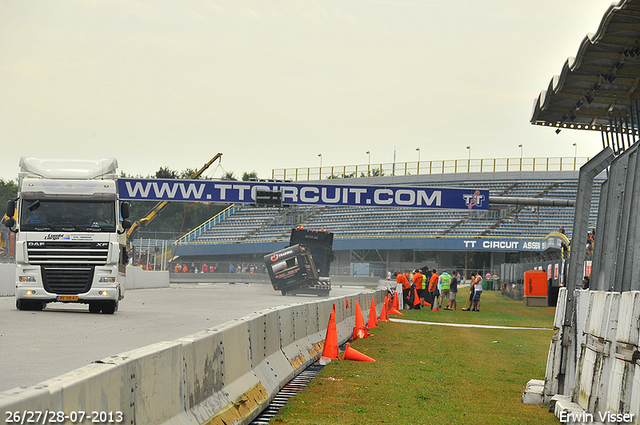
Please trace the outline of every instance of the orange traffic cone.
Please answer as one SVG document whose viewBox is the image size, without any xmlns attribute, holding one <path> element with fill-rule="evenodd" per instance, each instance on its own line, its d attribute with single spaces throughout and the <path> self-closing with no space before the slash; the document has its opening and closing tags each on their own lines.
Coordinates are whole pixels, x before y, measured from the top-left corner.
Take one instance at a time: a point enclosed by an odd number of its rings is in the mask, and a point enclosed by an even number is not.
<svg viewBox="0 0 640 425">
<path fill-rule="evenodd" d="M 397 292 L 394 296 L 392 304 L 392 307 L 388 310 L 388 314 L 399 315 L 403 315 L 399 310 L 399 303 L 397 294 Z"/>
<path fill-rule="evenodd" d="M 422 305 L 422 299 L 418 297 L 417 289 L 415 288 L 413 289 L 414 295 L 414 301 L 413 303 L 414 309 L 417 305 L 418 307 Z"/>
<path fill-rule="evenodd" d="M 355 325 L 353 329 L 353 339 L 355 340 L 359 338 L 363 339 L 368 337 L 368 329 L 364 324 L 364 320 L 362 312 L 358 301 L 356 301 L 355 306 L 356 313 L 355 316 Z"/>
<path fill-rule="evenodd" d="M 335 316 L 335 311 L 331 310 L 326 336 L 323 349 L 322 356 L 329 359 L 339 359 L 339 352 L 338 343 L 337 328 Z"/>
<path fill-rule="evenodd" d="M 378 327 L 378 325 L 377 314 L 374 300 L 372 297 L 371 302 L 371 304 L 369 314 L 369 318 L 367 326 L 370 329 L 374 327 Z"/>
<path fill-rule="evenodd" d="M 388 315 L 387 308 L 386 304 L 383 304 L 379 321 L 385 321 L 383 322 L 389 321 L 389 317 Z"/>
<path fill-rule="evenodd" d="M 439 311 L 438 304 L 438 298 L 436 297 L 434 297 L 433 306 L 432 311 L 437 312 Z"/>
<path fill-rule="evenodd" d="M 350 347 L 350 343 L 347 343 L 345 349 L 343 356 L 343 360 L 365 361 L 368 362 L 376 362 L 376 360 L 370 357 L 365 355 Z"/>
</svg>

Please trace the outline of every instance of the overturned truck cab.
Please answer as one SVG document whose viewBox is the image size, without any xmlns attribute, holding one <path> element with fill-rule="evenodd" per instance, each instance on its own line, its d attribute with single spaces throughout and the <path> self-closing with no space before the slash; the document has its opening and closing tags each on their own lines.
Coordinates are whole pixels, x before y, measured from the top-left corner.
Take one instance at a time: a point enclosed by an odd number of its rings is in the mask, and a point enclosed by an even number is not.
<svg viewBox="0 0 640 425">
<path fill-rule="evenodd" d="M 309 294 L 321 296 L 329 296 L 331 285 L 328 277 L 320 277 L 318 273 L 310 251 L 306 245 L 297 244 L 267 255 L 264 258 L 266 268 L 275 291 L 281 291 L 282 295 Z"/>
</svg>

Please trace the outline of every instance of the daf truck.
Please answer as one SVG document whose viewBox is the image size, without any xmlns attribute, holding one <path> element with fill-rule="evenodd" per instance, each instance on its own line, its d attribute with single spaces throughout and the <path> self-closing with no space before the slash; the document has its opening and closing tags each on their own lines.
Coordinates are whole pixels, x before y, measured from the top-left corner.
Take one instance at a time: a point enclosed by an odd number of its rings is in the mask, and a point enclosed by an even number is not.
<svg viewBox="0 0 640 425">
<path fill-rule="evenodd" d="M 51 302 L 88 304 L 90 313 L 114 314 L 124 296 L 127 259 L 125 232 L 131 225 L 129 219 L 129 204 L 119 201 L 117 187 L 117 160 L 112 158 L 92 161 L 84 160 L 48 160 L 22 156 L 19 163 L 18 186 L 18 197 L 7 202 L 5 225 L 15 234 L 15 257 L 16 269 L 15 286 L 16 308 L 20 310 L 42 310 Z"/>
</svg>

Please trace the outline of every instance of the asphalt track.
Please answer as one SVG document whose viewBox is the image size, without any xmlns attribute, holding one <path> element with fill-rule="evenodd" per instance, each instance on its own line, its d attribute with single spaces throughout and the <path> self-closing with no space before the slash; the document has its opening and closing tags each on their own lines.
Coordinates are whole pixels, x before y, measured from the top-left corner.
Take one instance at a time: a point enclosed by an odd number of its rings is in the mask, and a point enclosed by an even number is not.
<svg viewBox="0 0 640 425">
<path fill-rule="evenodd" d="M 268 308 L 317 300 L 315 296 L 283 296 L 269 285 L 261 284 L 185 284 L 173 285 L 169 288 L 136 290 L 127 291 L 118 311 L 113 315 L 89 314 L 87 305 L 52 303 L 43 311 L 37 312 L 16 310 L 14 297 L 0 297 L 0 392 L 22 386 L 30 386 L 71 371 L 95 361 L 158 342 L 174 340 Z M 361 287 L 332 288 L 331 297 L 368 291 Z"/>
</svg>

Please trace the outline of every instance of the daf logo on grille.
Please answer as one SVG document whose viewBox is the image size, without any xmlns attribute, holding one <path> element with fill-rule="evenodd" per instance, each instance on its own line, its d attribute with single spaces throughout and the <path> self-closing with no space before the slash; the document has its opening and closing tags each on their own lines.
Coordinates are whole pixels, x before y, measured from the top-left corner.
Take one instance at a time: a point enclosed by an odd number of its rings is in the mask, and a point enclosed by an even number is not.
<svg viewBox="0 0 640 425">
<path fill-rule="evenodd" d="M 43 242 L 29 241 L 27 244 L 28 247 L 41 247 L 45 246 L 45 242 Z"/>
</svg>

